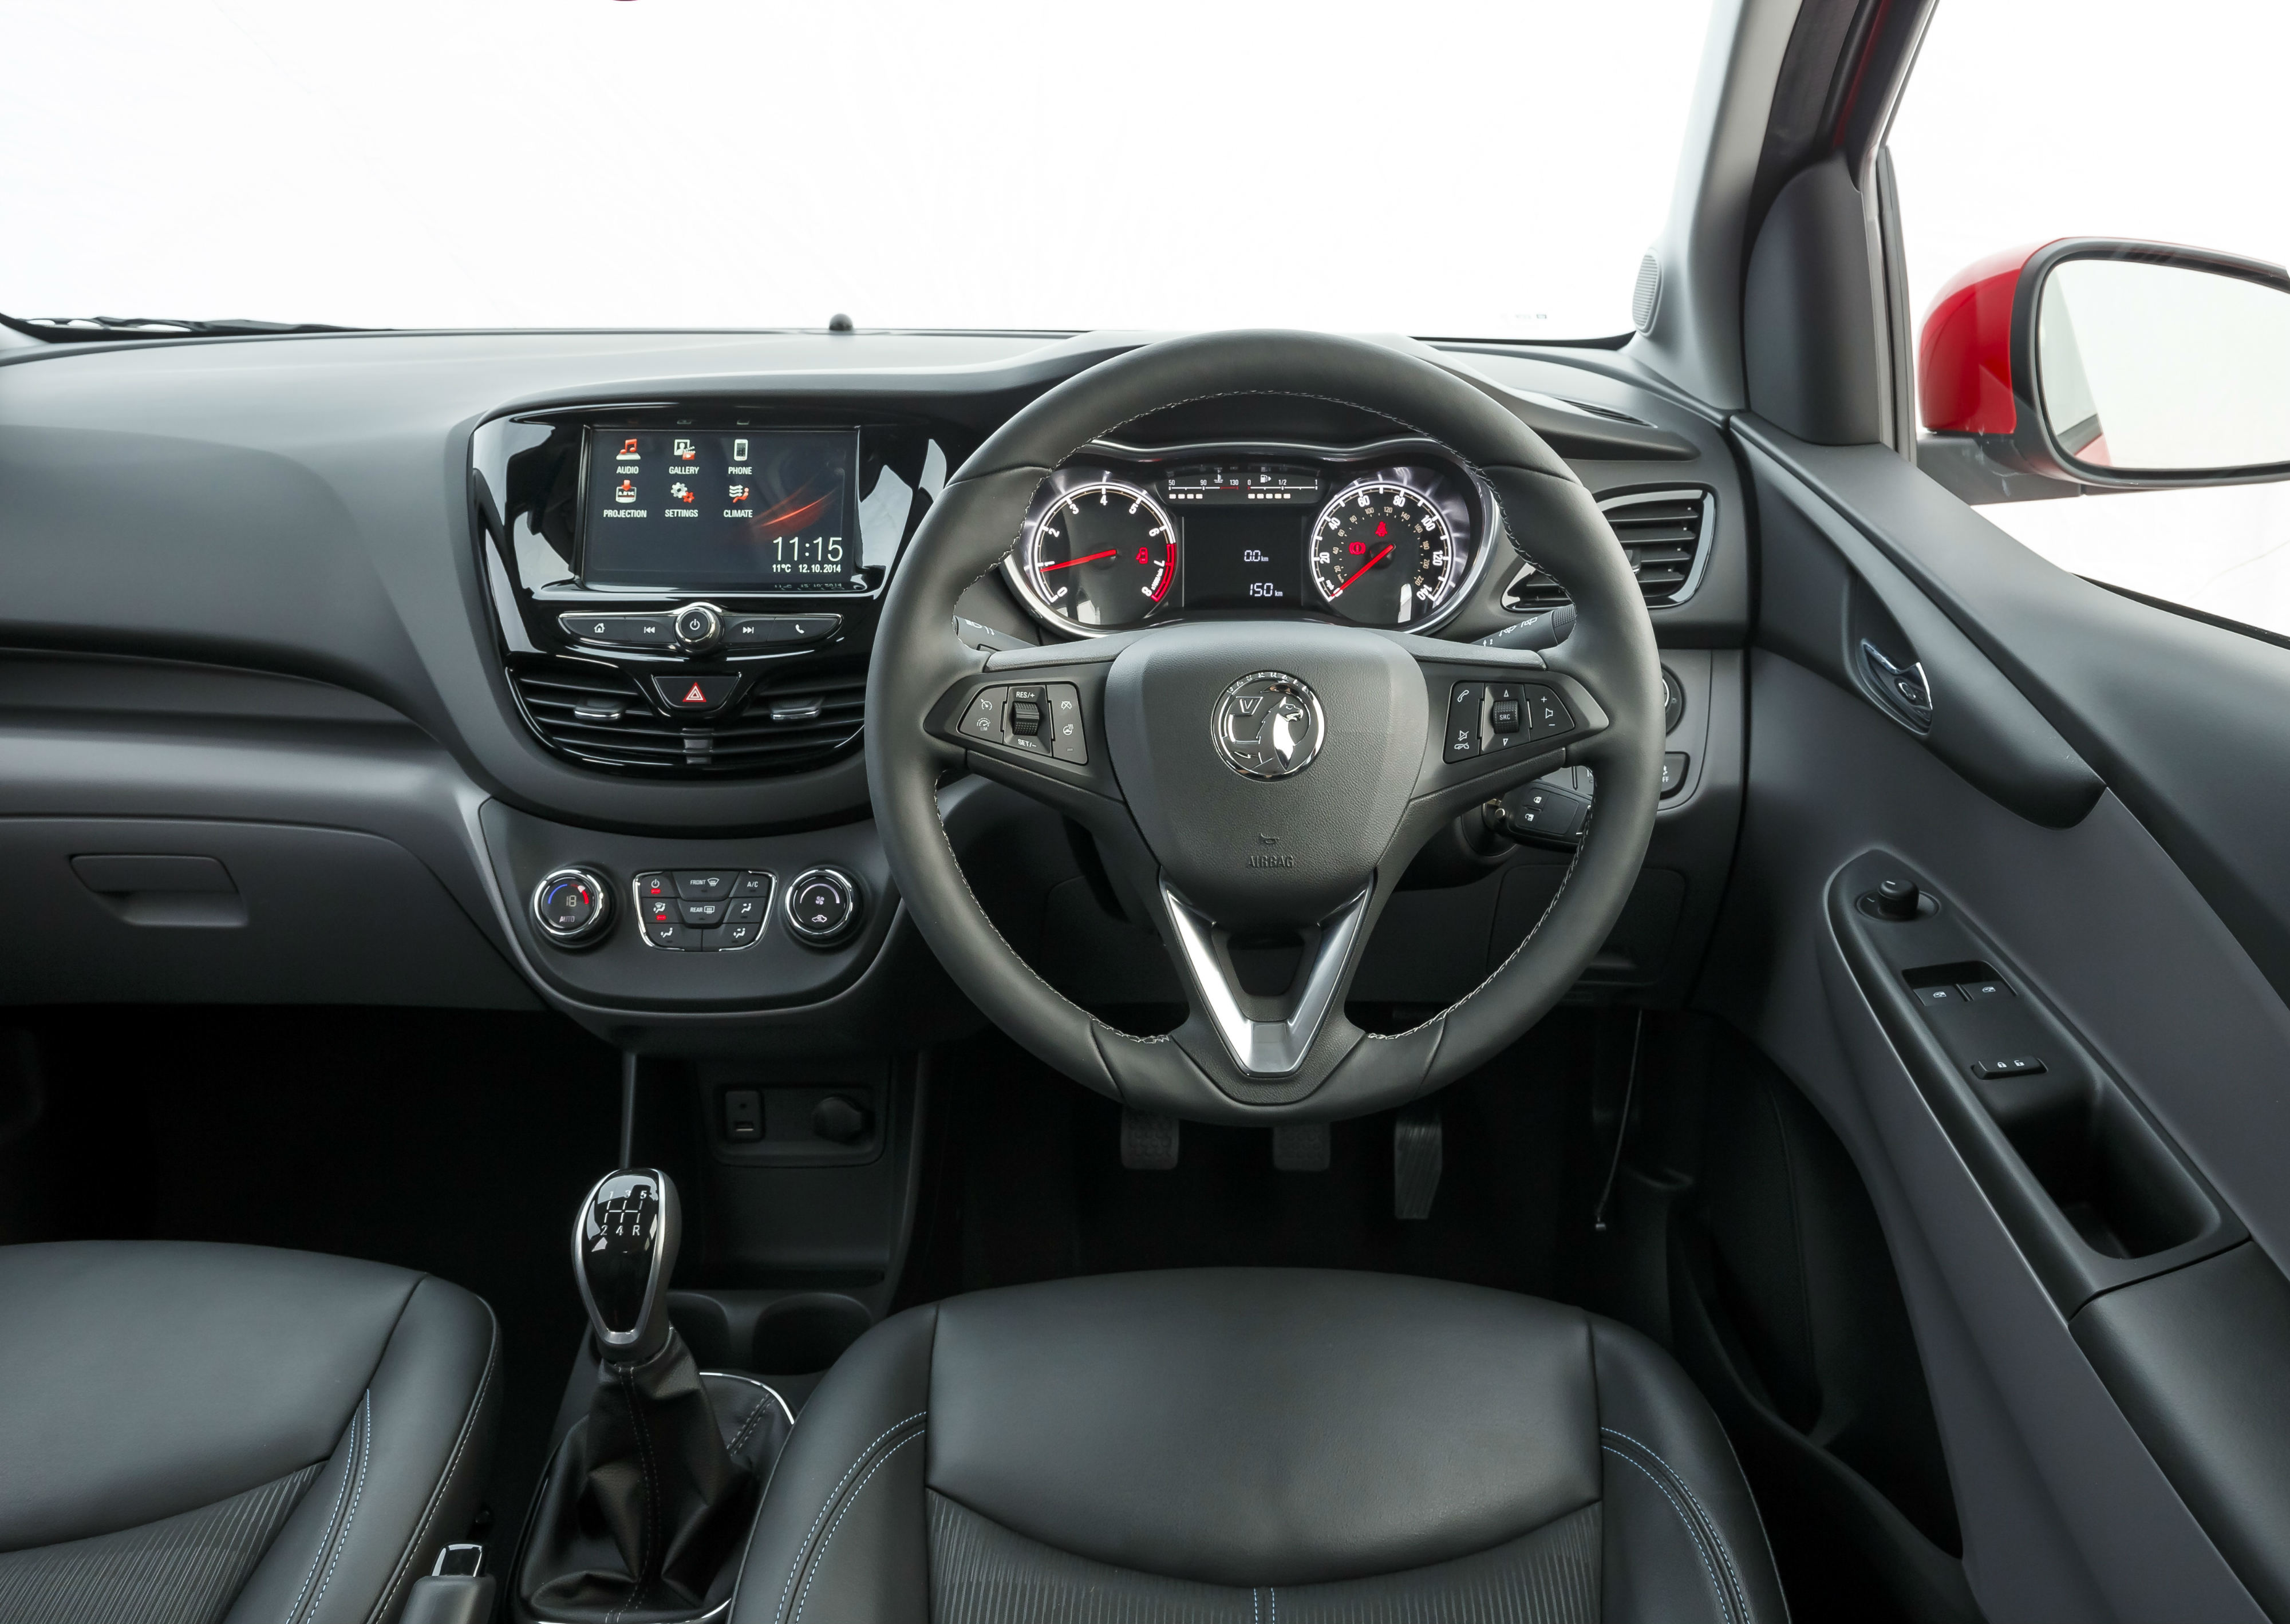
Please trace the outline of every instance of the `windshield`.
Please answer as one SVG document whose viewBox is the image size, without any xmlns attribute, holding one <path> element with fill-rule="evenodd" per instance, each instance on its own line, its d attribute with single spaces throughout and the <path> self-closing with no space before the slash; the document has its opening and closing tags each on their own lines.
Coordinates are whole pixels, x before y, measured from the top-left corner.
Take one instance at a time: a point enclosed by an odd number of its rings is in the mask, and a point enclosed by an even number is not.
<svg viewBox="0 0 2290 1624">
<path fill-rule="evenodd" d="M 862 327 L 1060 330 L 1274 324 L 1462 337 L 1567 339 L 1626 332 L 1636 268 L 1665 215 L 1710 0 L 1106 6 L 707 4 L 707 0 L 396 0 L 388 6 L 232 0 L 52 4 L 0 0 L 12 39 L 39 42 L 0 101 L 0 169 L 10 229 L 0 261 L 0 310 L 16 317 L 235 318 L 400 327 L 822 327 L 839 311 Z"/>
</svg>

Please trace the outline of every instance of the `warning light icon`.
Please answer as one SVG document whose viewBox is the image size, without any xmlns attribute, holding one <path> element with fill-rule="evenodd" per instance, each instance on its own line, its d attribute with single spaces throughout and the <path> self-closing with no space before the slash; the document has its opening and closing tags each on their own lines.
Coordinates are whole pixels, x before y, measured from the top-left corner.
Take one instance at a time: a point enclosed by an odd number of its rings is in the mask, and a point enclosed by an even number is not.
<svg viewBox="0 0 2290 1624">
<path fill-rule="evenodd" d="M 695 681 L 680 702 L 685 704 L 707 704 L 707 696 L 701 685 Z"/>
</svg>

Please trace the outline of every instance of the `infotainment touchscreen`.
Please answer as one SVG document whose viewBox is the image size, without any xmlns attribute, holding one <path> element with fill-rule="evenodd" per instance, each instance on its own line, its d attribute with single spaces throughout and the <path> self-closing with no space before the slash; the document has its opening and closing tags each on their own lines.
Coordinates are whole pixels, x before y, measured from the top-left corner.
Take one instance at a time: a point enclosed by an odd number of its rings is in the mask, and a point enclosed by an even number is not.
<svg viewBox="0 0 2290 1624">
<path fill-rule="evenodd" d="M 865 590 L 853 492 L 857 434 L 850 429 L 684 428 L 663 431 L 591 428 L 588 432 L 581 577 L 590 586 L 783 592 Z"/>
</svg>

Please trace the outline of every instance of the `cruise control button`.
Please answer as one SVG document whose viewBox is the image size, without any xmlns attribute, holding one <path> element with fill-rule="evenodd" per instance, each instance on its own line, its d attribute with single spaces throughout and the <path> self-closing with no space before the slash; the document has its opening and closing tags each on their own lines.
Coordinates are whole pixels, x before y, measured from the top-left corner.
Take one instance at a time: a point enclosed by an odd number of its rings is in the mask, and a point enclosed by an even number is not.
<svg viewBox="0 0 2290 1624">
<path fill-rule="evenodd" d="M 981 690 L 971 701 L 961 724 L 961 731 L 965 737 L 992 740 L 1000 737 L 1003 708 L 1010 692 L 1007 688 L 996 687 Z"/>
<path fill-rule="evenodd" d="M 683 901 L 679 903 L 679 910 L 684 923 L 697 927 L 718 924 L 724 922 L 727 903 L 721 900 L 708 901 Z"/>
<path fill-rule="evenodd" d="M 679 870 L 673 873 L 678 897 L 689 900 L 721 900 L 731 895 L 735 881 L 740 877 L 736 873 L 715 870 Z"/>
<path fill-rule="evenodd" d="M 664 615 L 601 615 L 566 613 L 559 616 L 559 627 L 566 635 L 581 641 L 620 646 L 645 647 L 665 645 L 673 639 L 670 619 Z"/>
<path fill-rule="evenodd" d="M 1060 761 L 1085 764 L 1088 757 L 1077 686 L 1073 684 L 1052 684 L 1047 688 L 1053 755 Z"/>
<path fill-rule="evenodd" d="M 654 675 L 649 678 L 662 703 L 671 710 L 703 714 L 719 709 L 732 696 L 740 680 L 736 675 L 689 676 L 685 675 Z"/>
</svg>

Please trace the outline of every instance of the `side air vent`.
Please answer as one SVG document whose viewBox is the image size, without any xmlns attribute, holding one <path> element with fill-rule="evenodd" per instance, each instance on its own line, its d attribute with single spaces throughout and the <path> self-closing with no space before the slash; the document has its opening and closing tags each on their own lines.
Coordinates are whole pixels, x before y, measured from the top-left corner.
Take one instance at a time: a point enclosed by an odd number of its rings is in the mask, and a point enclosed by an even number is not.
<svg viewBox="0 0 2290 1624">
<path fill-rule="evenodd" d="M 1705 556 L 1703 544 L 1714 518 L 1714 496 L 1701 488 L 1622 492 L 1600 499 L 1597 504 L 1620 539 L 1649 608 L 1684 602 L 1696 588 Z M 1571 602 L 1564 588 L 1529 559 L 1505 587 L 1501 600 L 1506 610 L 1524 613 L 1549 609 Z"/>
<path fill-rule="evenodd" d="M 864 669 L 782 678 L 772 687 L 757 687 L 720 716 L 683 718 L 665 716 L 647 699 L 634 679 L 602 667 L 564 661 L 511 669 L 510 679 L 526 718 L 540 739 L 559 753 L 589 764 L 674 776 L 759 777 L 786 773 L 813 766 L 850 747 L 859 738 L 864 714 Z"/>
</svg>

